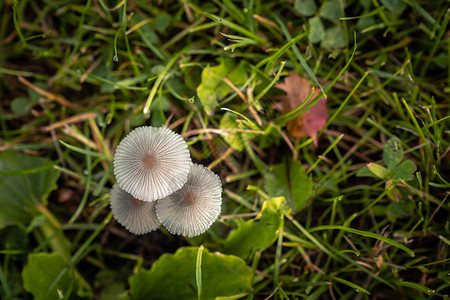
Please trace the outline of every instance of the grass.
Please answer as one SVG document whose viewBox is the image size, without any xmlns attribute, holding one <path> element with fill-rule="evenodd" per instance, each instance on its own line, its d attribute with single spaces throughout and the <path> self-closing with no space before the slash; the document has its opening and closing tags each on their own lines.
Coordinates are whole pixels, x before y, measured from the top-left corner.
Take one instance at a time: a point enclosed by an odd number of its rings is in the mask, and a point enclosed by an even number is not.
<svg viewBox="0 0 450 300">
<path fill-rule="evenodd" d="M 159 278 L 161 286 L 173 284 L 169 275 L 164 276 L 157 263 L 173 259 L 190 258 L 170 272 L 184 272 L 183 266 L 193 265 L 191 282 L 180 281 L 174 292 L 189 289 L 192 298 L 213 299 L 211 279 L 224 277 L 213 285 L 219 292 L 221 285 L 243 286 L 247 279 L 249 286 L 233 292 L 242 299 L 426 299 L 447 299 L 449 294 L 449 135 L 449 82 L 448 3 L 444 1 L 379 1 L 335 0 L 309 7 L 313 1 L 64 1 L 0 1 L 0 177 L 2 210 L 12 216 L 24 204 L 27 208 L 13 220 L 0 215 L 0 294 L 2 299 L 55 298 L 71 298 L 124 299 L 136 297 L 147 288 L 138 278 Z M 187 140 L 194 161 L 209 167 L 222 178 L 224 190 L 221 217 L 206 234 L 191 239 L 170 235 L 164 229 L 142 236 L 131 235 L 111 217 L 108 194 L 115 181 L 112 166 L 114 149 L 126 133 L 141 125 L 166 126 L 181 134 Z M 309 80 L 321 95 L 308 94 L 313 101 L 286 113 L 274 108 L 285 94 L 275 87 L 292 71 Z M 329 115 L 315 145 L 312 139 L 292 137 L 285 124 L 309 109 L 325 96 Z M 250 276 L 236 284 L 224 269 L 211 277 L 212 262 L 247 269 Z M 382 155 L 399 146 L 405 154 L 395 163 Z M 212 85 L 211 98 L 199 98 L 199 85 L 206 89 Z M 51 252 L 59 255 L 44 258 L 55 262 L 45 264 L 42 255 Z M 45 185 L 46 174 L 58 181 Z M 41 164 L 25 157 L 46 158 Z M 215 251 L 235 256 L 213 256 Z M 182 252 L 192 245 L 200 250 Z M 201 246 L 211 252 L 204 257 Z M 311 181 L 311 194 L 304 183 Z M 151 294 L 161 300 L 164 294 Z"/>
</svg>

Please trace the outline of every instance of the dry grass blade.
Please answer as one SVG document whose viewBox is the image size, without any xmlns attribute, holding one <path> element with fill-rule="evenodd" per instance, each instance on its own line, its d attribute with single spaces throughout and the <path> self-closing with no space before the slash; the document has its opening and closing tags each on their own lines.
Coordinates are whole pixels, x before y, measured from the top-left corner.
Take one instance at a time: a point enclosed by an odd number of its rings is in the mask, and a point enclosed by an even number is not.
<svg viewBox="0 0 450 300">
<path fill-rule="evenodd" d="M 94 119 L 97 117 L 97 113 L 93 112 L 86 112 L 68 118 L 64 120 L 60 121 L 44 127 L 43 126 L 42 131 L 47 132 L 71 124 L 83 122 L 90 119 Z"/>
<path fill-rule="evenodd" d="M 18 76 L 18 80 L 22 83 L 31 88 L 38 93 L 44 96 L 50 100 L 57 102 L 63 106 L 71 108 L 75 108 L 79 109 L 83 107 L 66 99 L 60 96 L 58 96 L 42 89 L 36 86 L 23 77 L 22 76 Z"/>
</svg>

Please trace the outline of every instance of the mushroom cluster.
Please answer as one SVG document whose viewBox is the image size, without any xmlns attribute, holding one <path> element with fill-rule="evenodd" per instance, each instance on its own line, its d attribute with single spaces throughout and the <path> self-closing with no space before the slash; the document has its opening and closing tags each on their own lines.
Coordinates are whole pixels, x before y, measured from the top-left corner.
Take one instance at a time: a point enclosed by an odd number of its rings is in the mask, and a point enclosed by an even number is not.
<svg viewBox="0 0 450 300">
<path fill-rule="evenodd" d="M 119 143 L 114 156 L 114 171 L 117 181 L 111 191 L 110 204 L 115 219 L 133 234 L 144 234 L 158 229 L 161 224 L 171 233 L 191 237 L 204 233 L 214 222 L 221 212 L 222 192 L 222 185 L 218 176 L 203 166 L 192 163 L 188 147 L 180 135 L 167 128 L 159 127 L 143 126 L 133 130 Z"/>
</svg>

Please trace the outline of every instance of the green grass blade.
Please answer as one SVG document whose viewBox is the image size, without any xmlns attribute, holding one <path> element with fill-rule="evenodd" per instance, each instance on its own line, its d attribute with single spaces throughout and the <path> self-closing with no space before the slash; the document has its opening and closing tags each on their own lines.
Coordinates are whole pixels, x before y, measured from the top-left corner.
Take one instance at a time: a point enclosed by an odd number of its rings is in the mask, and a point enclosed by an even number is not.
<svg viewBox="0 0 450 300">
<path fill-rule="evenodd" d="M 429 57 L 425 62 L 421 71 L 421 76 L 424 77 L 427 70 L 430 64 L 433 60 L 434 59 L 432 59 L 444 35 L 447 31 L 447 27 L 450 20 L 450 12 L 448 11 L 446 12 L 445 13 L 444 20 L 441 25 L 441 27 L 438 34 L 436 39 L 435 40 L 431 49 Z"/>
<path fill-rule="evenodd" d="M 278 234 L 276 250 L 275 256 L 274 269 L 274 287 L 277 287 L 279 284 L 280 269 L 281 263 L 282 250 L 283 242 L 283 227 L 281 227 Z"/>
<path fill-rule="evenodd" d="M 244 28 L 232 22 L 213 14 L 205 12 L 201 13 L 206 16 L 212 20 L 218 22 L 216 23 L 222 24 L 254 40 L 261 44 L 268 44 L 269 42 Z"/>
<path fill-rule="evenodd" d="M 83 210 L 87 202 L 89 194 L 90 194 L 90 190 L 92 178 L 92 162 L 91 157 L 88 153 L 86 156 L 86 169 L 88 173 L 86 176 L 85 186 L 83 196 L 81 201 L 77 208 L 77 209 L 68 222 L 70 224 L 74 223 L 77 218 L 79 217 Z"/>
<path fill-rule="evenodd" d="M 366 294 L 370 295 L 370 292 L 360 286 L 357 285 L 351 282 L 346 280 L 339 277 L 333 276 L 331 276 L 332 279 L 339 282 L 344 284 L 352 288 L 357 292 L 362 292 Z"/>
<path fill-rule="evenodd" d="M 3 264 L 0 264 L 0 280 L 2 288 L 3 291 L 7 299 L 12 299 L 12 296 L 11 289 L 5 275 L 3 271 L 4 269 L 4 268 Z"/>
<path fill-rule="evenodd" d="M 20 28 L 18 15 L 17 13 L 17 9 L 19 1 L 20 0 L 14 0 L 12 8 L 13 8 L 13 21 L 15 29 L 23 45 L 26 45 L 26 40 Z"/>
<path fill-rule="evenodd" d="M 298 35 L 294 38 L 289 40 L 289 42 L 283 45 L 281 48 L 268 58 L 268 61 L 264 71 L 266 73 L 270 71 L 275 63 L 287 50 L 293 46 L 302 39 L 307 36 L 307 32 L 303 32 Z M 263 61 L 257 65 L 257 69 L 258 68 L 265 62 Z"/>
<path fill-rule="evenodd" d="M 341 261 L 338 257 L 329 250 L 321 243 L 307 230 L 297 221 L 289 214 L 285 215 L 293 225 L 298 229 L 313 243 L 320 249 L 328 255 L 338 261 Z"/>
<path fill-rule="evenodd" d="M 214 0 L 215 3 L 219 5 L 222 5 L 221 1 L 225 7 L 230 10 L 235 18 L 237 18 L 240 23 L 244 23 L 245 21 L 245 17 L 241 9 L 236 6 L 231 0 L 224 0 L 220 1 L 218 0 Z"/>
<path fill-rule="evenodd" d="M 339 225 L 322 225 L 316 227 L 310 228 L 310 232 L 313 232 L 323 230 L 327 230 L 334 229 L 348 232 L 356 234 L 367 237 L 373 238 L 379 240 L 383 242 L 391 245 L 404 251 L 410 255 L 411 257 L 415 256 L 414 252 L 410 250 L 410 249 L 395 241 L 375 233 L 355 229 Z"/>
<path fill-rule="evenodd" d="M 339 136 L 338 136 L 334 142 L 329 146 L 327 148 L 322 154 L 315 162 L 306 172 L 306 174 L 309 174 L 320 162 L 321 160 L 322 162 L 322 157 L 325 157 L 328 153 L 330 151 L 339 143 L 342 138 L 343 138 L 344 134 L 343 134 Z"/>
<path fill-rule="evenodd" d="M 419 125 L 413 112 L 412 111 L 412 110 L 405 100 L 405 99 L 402 98 L 401 100 L 405 107 L 409 115 L 421 138 L 424 141 L 425 145 L 425 149 L 428 155 L 429 155 L 429 159 L 432 159 L 433 157 L 433 152 L 429 143 L 425 136 L 423 131 Z"/>
<path fill-rule="evenodd" d="M 55 167 L 53 166 L 59 162 L 51 162 L 53 163 L 46 164 L 40 167 L 31 169 L 21 170 L 0 170 L 0 175 L 21 175 L 32 174 L 44 171 Z"/>
<path fill-rule="evenodd" d="M 304 109 L 306 106 L 311 107 L 314 105 L 309 105 L 310 103 L 309 102 L 314 93 L 315 88 L 312 88 L 308 96 L 299 106 L 283 115 L 282 115 L 274 120 L 275 123 L 279 125 L 283 125 L 287 122 L 291 120 L 304 113 L 307 109 Z M 321 99 L 317 98 L 314 100 L 314 104 L 318 102 Z"/>
<path fill-rule="evenodd" d="M 146 101 L 143 109 L 143 113 L 146 115 L 148 114 L 150 106 L 155 96 L 157 91 L 163 80 L 166 76 L 167 73 L 172 67 L 181 55 L 187 51 L 192 47 L 192 44 L 187 46 L 173 56 L 170 60 L 166 65 L 162 71 L 161 74 L 159 74 L 157 79 L 154 84 Z"/>
<path fill-rule="evenodd" d="M 353 60 L 354 56 L 356 52 L 357 47 L 356 36 L 356 32 L 354 32 L 354 45 L 352 53 L 349 60 L 348 61 L 345 66 L 341 70 L 331 83 L 325 90 L 325 92 L 328 92 L 334 85 L 337 81 L 344 73 L 348 69 L 350 65 Z M 319 97 L 323 96 L 321 95 L 317 96 Z"/>
<path fill-rule="evenodd" d="M 204 248 L 203 245 L 201 245 L 198 250 L 196 264 L 196 281 L 198 293 L 198 300 L 201 300 L 202 298 L 202 253 Z"/>
<path fill-rule="evenodd" d="M 286 61 L 282 61 L 277 73 L 273 80 L 253 99 L 253 103 L 256 102 L 263 97 L 278 80 L 281 75 L 283 69 L 286 63 Z"/>
<path fill-rule="evenodd" d="M 296 45 L 293 45 L 292 48 L 295 55 L 303 68 L 307 73 L 313 81 L 320 89 L 324 96 L 326 100 L 327 97 L 326 92 L 325 92 L 323 87 L 319 82 L 314 73 L 311 69 L 303 56 Z M 286 39 L 291 40 L 292 38 L 291 33 L 290 35 L 289 31 L 285 25 L 277 15 L 274 15 L 274 16 L 283 32 L 286 38 Z"/>
<path fill-rule="evenodd" d="M 395 281 L 395 283 L 396 285 L 405 287 L 412 288 L 425 293 L 429 295 L 431 295 L 436 292 L 435 291 L 427 287 L 417 283 L 408 281 L 399 280 Z"/>
<path fill-rule="evenodd" d="M 81 153 L 86 155 L 90 155 L 111 161 L 113 160 L 113 157 L 105 154 L 88 150 L 71 145 L 61 140 L 59 140 L 59 142 L 68 148 L 76 152 Z"/>
<path fill-rule="evenodd" d="M 416 11 L 423 16 L 425 20 L 432 24 L 433 24 L 436 22 L 434 18 L 424 9 L 414 0 L 402 0 L 412 6 Z"/>
<path fill-rule="evenodd" d="M 367 72 L 365 72 L 363 76 L 358 82 L 349 94 L 341 104 L 339 107 L 333 114 L 330 118 L 328 118 L 327 122 L 323 129 L 321 129 L 321 132 L 323 132 L 334 120 L 341 112 L 347 103 L 358 88 L 365 79 L 369 73 Z"/>
</svg>

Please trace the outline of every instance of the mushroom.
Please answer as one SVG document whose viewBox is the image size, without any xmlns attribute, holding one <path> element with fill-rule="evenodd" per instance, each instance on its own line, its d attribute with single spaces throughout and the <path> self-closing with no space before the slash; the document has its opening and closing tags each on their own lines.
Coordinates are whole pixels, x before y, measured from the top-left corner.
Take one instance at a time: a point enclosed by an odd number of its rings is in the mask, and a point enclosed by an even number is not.
<svg viewBox="0 0 450 300">
<path fill-rule="evenodd" d="M 116 183 L 111 190 L 110 199 L 110 205 L 115 219 L 129 231 L 137 235 L 144 234 L 158 229 L 161 223 L 157 216 L 155 207 L 157 202 L 148 202 L 137 199 L 125 191 Z"/>
<path fill-rule="evenodd" d="M 119 143 L 114 156 L 114 172 L 120 187 L 138 199 L 146 201 L 154 201 L 167 196 L 181 188 L 186 181 L 192 163 L 190 157 L 188 146 L 180 135 L 167 128 L 159 127 L 144 126 L 136 128 L 132 131 Z"/>
<path fill-rule="evenodd" d="M 166 197 L 157 201 L 156 208 L 157 214 L 163 225 L 167 230 L 173 234 L 178 234 L 189 237 L 197 236 L 203 233 L 212 225 L 219 215 L 221 211 L 222 193 L 222 185 L 218 176 L 208 169 L 200 165 L 192 164 L 187 181 L 181 189 Z"/>
</svg>

